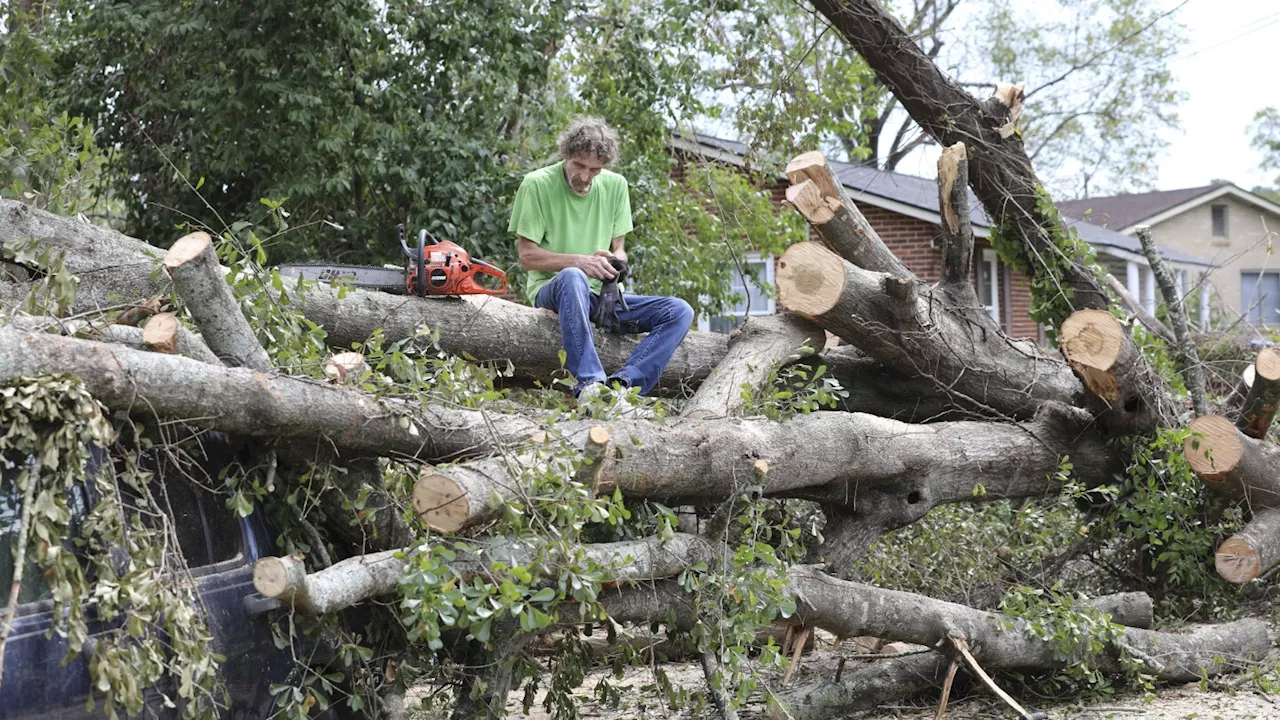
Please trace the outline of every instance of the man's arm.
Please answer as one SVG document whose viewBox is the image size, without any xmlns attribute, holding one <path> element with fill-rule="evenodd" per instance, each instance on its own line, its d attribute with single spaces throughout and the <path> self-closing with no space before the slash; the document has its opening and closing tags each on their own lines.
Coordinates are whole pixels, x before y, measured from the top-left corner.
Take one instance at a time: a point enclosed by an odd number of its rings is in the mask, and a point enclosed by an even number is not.
<svg viewBox="0 0 1280 720">
<path fill-rule="evenodd" d="M 526 270 L 554 273 L 569 267 L 579 268 L 590 277 L 602 280 L 612 279 L 617 273 L 608 262 L 609 255 L 603 252 L 591 255 L 559 253 L 549 250 L 524 237 L 519 237 L 518 249 L 521 266 Z M 621 243 L 621 237 L 614 239 L 614 242 Z"/>
<path fill-rule="evenodd" d="M 610 252 L 611 252 L 613 256 L 625 262 L 629 261 L 625 250 L 624 243 L 625 235 L 619 235 L 611 240 Z"/>
</svg>

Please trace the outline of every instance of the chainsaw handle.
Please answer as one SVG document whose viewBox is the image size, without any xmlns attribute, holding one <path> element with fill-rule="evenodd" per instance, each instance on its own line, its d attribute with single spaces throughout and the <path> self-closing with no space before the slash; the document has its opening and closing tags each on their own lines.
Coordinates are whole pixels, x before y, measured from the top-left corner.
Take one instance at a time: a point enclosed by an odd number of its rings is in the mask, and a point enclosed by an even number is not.
<svg viewBox="0 0 1280 720">
<path fill-rule="evenodd" d="M 416 255 L 409 256 L 414 260 L 415 274 L 416 295 L 420 297 L 425 297 L 427 293 L 427 281 L 425 269 L 425 238 L 427 234 L 427 230 L 423 229 L 419 231 Z"/>
<path fill-rule="evenodd" d="M 501 281 L 501 287 L 497 289 L 486 288 L 474 282 L 475 289 L 484 294 L 493 295 L 504 295 L 507 291 L 507 281 L 506 274 L 497 267 L 485 261 L 472 258 L 471 261 L 475 274 L 482 274 L 497 278 Z"/>
</svg>

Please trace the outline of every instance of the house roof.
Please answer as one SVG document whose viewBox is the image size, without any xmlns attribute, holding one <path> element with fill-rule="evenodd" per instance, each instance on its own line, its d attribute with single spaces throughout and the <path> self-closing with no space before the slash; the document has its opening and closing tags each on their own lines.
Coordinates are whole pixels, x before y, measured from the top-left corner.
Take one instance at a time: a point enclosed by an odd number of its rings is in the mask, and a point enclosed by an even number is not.
<svg viewBox="0 0 1280 720">
<path fill-rule="evenodd" d="M 936 224 L 941 223 L 937 183 L 933 180 L 868 166 L 829 160 L 830 165 L 855 202 L 868 204 Z M 1091 245 L 1111 249 L 1115 255 L 1147 264 L 1139 242 L 1133 237 L 1075 218 L 1064 208 L 1064 219 L 1068 226 L 1075 228 L 1079 237 Z M 746 144 L 696 133 L 686 149 L 699 152 L 710 158 L 741 165 L 750 148 Z M 970 218 L 976 237 L 989 237 L 991 227 L 982 205 L 970 189 Z M 1162 256 L 1178 264 L 1211 267 L 1212 263 L 1201 258 L 1161 247 Z M 685 136 L 677 136 L 677 146 L 688 142 Z"/>
<path fill-rule="evenodd" d="M 1246 191 L 1227 181 L 1210 185 L 1184 189 L 1083 199 L 1059 204 L 1063 211 L 1085 219 L 1091 224 L 1104 226 L 1126 234 L 1133 234 L 1139 224 L 1153 225 L 1214 200 L 1228 196 L 1280 217 L 1280 206 L 1258 195 Z"/>
<path fill-rule="evenodd" d="M 1218 184 L 1173 190 L 1089 198 L 1058 203 L 1060 209 L 1071 216 L 1080 218 L 1089 224 L 1121 231 L 1144 220 L 1196 199 L 1225 184 Z"/>
</svg>

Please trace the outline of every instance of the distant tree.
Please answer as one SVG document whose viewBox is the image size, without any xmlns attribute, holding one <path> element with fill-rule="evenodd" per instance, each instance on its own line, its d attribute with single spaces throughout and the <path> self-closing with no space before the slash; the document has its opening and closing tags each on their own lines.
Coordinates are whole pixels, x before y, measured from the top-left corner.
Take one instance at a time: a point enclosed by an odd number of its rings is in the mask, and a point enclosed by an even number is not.
<svg viewBox="0 0 1280 720">
<path fill-rule="evenodd" d="M 1261 153 L 1260 167 L 1265 170 L 1280 170 L 1280 109 L 1269 107 L 1257 112 L 1250 128 L 1252 135 L 1251 146 Z M 1280 175 L 1275 178 L 1275 188 L 1255 187 L 1253 191 L 1276 202 L 1280 202 Z"/>
<path fill-rule="evenodd" d="M 1165 145 L 1160 130 L 1177 125 L 1176 107 L 1184 96 L 1176 88 L 1167 63 L 1181 45 L 1182 29 L 1154 0 L 1060 0 L 1033 9 L 1005 0 L 915 0 L 893 5 L 899 20 L 928 56 L 966 85 L 994 87 L 995 82 L 1026 83 L 1027 100 L 1021 123 L 1028 150 L 1042 178 L 1061 196 L 1147 188 L 1155 180 L 1155 157 Z M 723 110 L 734 118 L 743 134 L 777 143 L 819 136 L 851 159 L 891 170 L 928 140 L 856 56 L 807 6 L 782 0 L 766 0 L 725 16 L 718 31 L 730 53 L 723 65 L 723 87 L 732 93 Z"/>
</svg>

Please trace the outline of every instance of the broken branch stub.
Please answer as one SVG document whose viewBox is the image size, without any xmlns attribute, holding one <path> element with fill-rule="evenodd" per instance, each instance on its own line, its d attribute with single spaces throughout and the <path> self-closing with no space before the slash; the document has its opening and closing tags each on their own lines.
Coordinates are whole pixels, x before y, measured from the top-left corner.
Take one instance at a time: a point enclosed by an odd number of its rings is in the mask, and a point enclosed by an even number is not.
<svg viewBox="0 0 1280 720">
<path fill-rule="evenodd" d="M 786 173 L 793 186 L 787 190 L 787 199 L 810 223 L 827 244 L 843 257 L 859 267 L 897 275 L 912 275 L 900 259 L 889 249 L 849 197 L 843 185 L 821 152 L 811 151 L 798 156 L 787 165 Z"/>
</svg>

